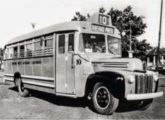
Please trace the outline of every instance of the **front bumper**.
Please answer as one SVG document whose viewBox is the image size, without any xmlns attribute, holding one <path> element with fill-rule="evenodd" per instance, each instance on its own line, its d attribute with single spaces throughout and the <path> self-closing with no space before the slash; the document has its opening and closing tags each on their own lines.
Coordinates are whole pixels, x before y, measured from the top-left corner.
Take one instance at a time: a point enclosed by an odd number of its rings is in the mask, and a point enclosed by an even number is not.
<svg viewBox="0 0 165 120">
<path fill-rule="evenodd" d="M 127 100 L 139 100 L 150 99 L 159 97 L 163 96 L 163 92 L 155 92 L 157 93 L 152 93 L 138 94 L 128 94 L 126 97 Z"/>
</svg>

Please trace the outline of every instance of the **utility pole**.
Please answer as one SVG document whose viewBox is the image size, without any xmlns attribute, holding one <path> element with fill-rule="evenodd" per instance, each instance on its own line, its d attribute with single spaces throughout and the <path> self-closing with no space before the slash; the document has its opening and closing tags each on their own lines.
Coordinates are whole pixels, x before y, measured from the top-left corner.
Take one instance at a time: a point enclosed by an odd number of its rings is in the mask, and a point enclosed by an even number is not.
<svg viewBox="0 0 165 120">
<path fill-rule="evenodd" d="M 132 26 L 132 21 L 130 22 L 130 26 L 129 33 L 130 31 L 130 36 L 128 37 L 130 37 L 129 41 L 130 39 L 130 44 L 128 54 L 129 52 L 129 58 L 132 58 L 133 57 L 132 44 L 132 31 L 131 24 Z"/>
<path fill-rule="evenodd" d="M 159 65 L 159 59 L 160 51 L 160 47 L 161 33 L 161 29 L 162 25 L 161 27 L 162 23 L 162 19 L 163 5 L 163 0 L 161 0 L 160 14 L 160 18 L 159 29 L 158 42 L 157 55 L 156 66 L 156 70 L 158 70 L 158 65 L 159 67 L 158 63 Z"/>
<path fill-rule="evenodd" d="M 132 45 L 132 36 L 133 38 L 132 33 L 131 26 L 129 30 L 123 30 L 122 35 L 125 36 L 127 31 L 129 32 L 129 38 L 128 38 L 130 43 L 129 44 L 128 56 L 129 58 L 133 58 L 133 54 Z"/>
</svg>

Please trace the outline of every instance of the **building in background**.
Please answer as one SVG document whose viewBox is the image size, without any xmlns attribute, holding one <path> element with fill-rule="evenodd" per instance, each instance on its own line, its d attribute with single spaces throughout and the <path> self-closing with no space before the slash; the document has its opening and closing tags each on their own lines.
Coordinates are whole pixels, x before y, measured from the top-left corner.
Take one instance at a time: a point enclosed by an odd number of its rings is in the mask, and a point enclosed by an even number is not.
<svg viewBox="0 0 165 120">
<path fill-rule="evenodd" d="M 150 70 L 151 69 L 155 70 L 156 66 L 156 62 L 157 56 L 156 58 L 157 54 L 157 48 L 153 48 L 152 50 L 148 52 L 147 57 L 147 66 Z M 161 48 L 160 51 L 159 56 L 160 54 L 159 60 L 160 58 L 159 64 L 159 68 L 164 69 L 165 69 L 165 48 Z"/>
</svg>

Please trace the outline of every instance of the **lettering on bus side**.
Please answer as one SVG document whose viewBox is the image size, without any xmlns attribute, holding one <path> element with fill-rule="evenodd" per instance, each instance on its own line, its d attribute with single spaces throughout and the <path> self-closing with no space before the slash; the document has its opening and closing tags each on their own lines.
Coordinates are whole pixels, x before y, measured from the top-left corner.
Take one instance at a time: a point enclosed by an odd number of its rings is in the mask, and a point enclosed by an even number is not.
<svg viewBox="0 0 165 120">
<path fill-rule="evenodd" d="M 26 61 L 22 63 L 26 64 L 30 64 L 30 62 L 28 61 Z"/>
<path fill-rule="evenodd" d="M 23 63 L 20 61 L 18 61 L 18 65 L 21 65 Z"/>
<path fill-rule="evenodd" d="M 41 64 L 41 61 L 33 61 L 32 64 Z"/>
<path fill-rule="evenodd" d="M 41 64 L 41 61 L 32 61 L 32 63 L 29 62 L 31 61 L 25 61 L 23 62 L 19 61 L 17 62 L 12 62 L 12 65 L 16 65 L 19 64 L 17 65 L 26 64 Z"/>
<path fill-rule="evenodd" d="M 12 65 L 17 65 L 17 62 L 12 62 Z"/>
</svg>

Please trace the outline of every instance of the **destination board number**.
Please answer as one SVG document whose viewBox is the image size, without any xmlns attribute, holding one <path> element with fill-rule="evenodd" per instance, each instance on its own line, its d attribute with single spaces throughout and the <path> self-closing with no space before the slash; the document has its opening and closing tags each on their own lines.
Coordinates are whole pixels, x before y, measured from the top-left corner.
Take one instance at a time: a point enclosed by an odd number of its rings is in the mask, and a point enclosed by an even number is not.
<svg viewBox="0 0 165 120">
<path fill-rule="evenodd" d="M 104 25 L 109 25 L 109 18 L 110 20 L 109 16 L 104 15 L 100 14 L 99 15 L 99 24 Z"/>
</svg>

